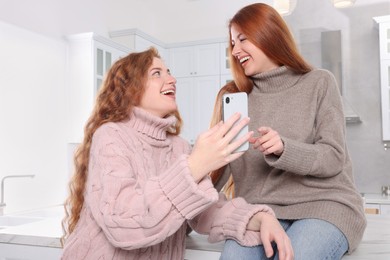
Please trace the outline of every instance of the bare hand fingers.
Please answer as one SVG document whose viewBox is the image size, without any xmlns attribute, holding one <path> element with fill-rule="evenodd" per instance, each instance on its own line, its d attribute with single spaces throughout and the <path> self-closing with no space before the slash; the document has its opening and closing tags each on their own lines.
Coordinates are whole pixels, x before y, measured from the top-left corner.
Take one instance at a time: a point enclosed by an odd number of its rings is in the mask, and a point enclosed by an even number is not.
<svg viewBox="0 0 390 260">
<path fill-rule="evenodd" d="M 227 151 L 230 153 L 234 152 L 234 151 L 247 141 L 253 135 L 253 131 L 251 131 L 242 136 L 229 144 L 227 148 Z"/>
<path fill-rule="evenodd" d="M 277 245 L 279 257 L 280 260 L 290 260 L 294 259 L 294 255 L 292 246 L 290 240 L 286 235 L 285 237 L 281 238 L 276 241 L 275 241 Z"/>
<path fill-rule="evenodd" d="M 260 127 L 258 130 L 261 135 L 262 133 L 262 136 L 258 138 L 253 147 L 260 150 L 260 151 L 266 155 L 274 153 L 275 154 L 279 155 L 283 152 L 284 146 L 280 136 L 278 132 L 269 127 Z"/>
<path fill-rule="evenodd" d="M 274 255 L 274 251 L 272 247 L 271 242 L 269 240 L 265 240 L 263 241 L 262 241 L 265 253 L 267 257 L 268 258 L 272 257 Z"/>
<path fill-rule="evenodd" d="M 229 131 L 233 126 L 241 117 L 240 113 L 236 112 L 238 113 L 235 113 L 229 118 L 224 122 L 223 123 L 219 129 L 218 129 L 217 133 L 219 136 L 220 137 L 224 137 Z"/>
</svg>

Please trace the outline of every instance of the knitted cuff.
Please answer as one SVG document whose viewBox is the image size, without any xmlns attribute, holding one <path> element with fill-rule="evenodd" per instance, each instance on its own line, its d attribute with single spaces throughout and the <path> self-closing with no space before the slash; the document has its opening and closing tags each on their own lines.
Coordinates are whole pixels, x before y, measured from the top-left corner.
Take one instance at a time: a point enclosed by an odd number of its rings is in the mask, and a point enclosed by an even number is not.
<svg viewBox="0 0 390 260">
<path fill-rule="evenodd" d="M 253 246 L 261 244 L 260 231 L 250 231 L 246 229 L 247 225 L 249 221 L 256 213 L 261 212 L 265 212 L 274 216 L 275 216 L 273 210 L 269 207 L 265 205 L 256 205 L 248 204 L 245 200 L 241 198 L 237 198 L 232 201 L 235 208 L 230 216 L 228 217 L 223 225 L 223 230 L 225 238 L 230 238 L 234 239 L 242 245 L 245 246 Z"/>
<path fill-rule="evenodd" d="M 204 179 L 198 184 L 194 181 L 187 162 L 188 155 L 183 155 L 168 169 L 167 174 L 163 174 L 160 178 L 159 182 L 162 190 L 168 198 L 181 214 L 187 219 L 191 219 L 212 204 L 218 200 L 218 193 L 214 188 L 210 180 L 206 178 Z"/>
</svg>

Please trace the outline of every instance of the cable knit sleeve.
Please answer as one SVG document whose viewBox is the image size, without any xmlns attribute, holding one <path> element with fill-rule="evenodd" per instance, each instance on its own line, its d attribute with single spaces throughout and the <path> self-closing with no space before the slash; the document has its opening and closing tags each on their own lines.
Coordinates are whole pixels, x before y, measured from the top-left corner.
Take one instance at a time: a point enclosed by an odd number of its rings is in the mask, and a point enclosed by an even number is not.
<svg viewBox="0 0 390 260">
<path fill-rule="evenodd" d="M 189 222 L 192 228 L 197 232 L 201 234 L 209 234 L 208 241 L 212 243 L 218 242 L 227 239 L 233 239 L 244 246 L 253 246 L 261 244 L 260 232 L 247 230 L 246 228 L 249 221 L 257 212 L 265 212 L 275 216 L 273 210 L 269 207 L 265 205 L 255 205 L 249 204 L 242 198 L 235 198 L 231 200 L 227 200 L 225 196 L 221 193 L 219 195 L 219 201 L 205 211 Z"/>
<path fill-rule="evenodd" d="M 211 183 L 203 181 L 198 184 L 195 183 L 188 167 L 187 160 L 188 155 L 182 154 L 163 171 L 155 175 L 148 173 L 146 169 L 155 165 L 145 165 L 145 160 L 142 160 L 143 151 L 138 148 L 129 153 L 129 148 L 116 129 L 104 126 L 96 131 L 92 143 L 86 200 L 91 210 L 93 217 L 97 223 L 101 227 L 107 238 L 114 246 L 129 250 L 145 247 L 160 243 L 179 229 L 186 220 L 194 217 L 218 199 L 218 195 Z"/>
</svg>

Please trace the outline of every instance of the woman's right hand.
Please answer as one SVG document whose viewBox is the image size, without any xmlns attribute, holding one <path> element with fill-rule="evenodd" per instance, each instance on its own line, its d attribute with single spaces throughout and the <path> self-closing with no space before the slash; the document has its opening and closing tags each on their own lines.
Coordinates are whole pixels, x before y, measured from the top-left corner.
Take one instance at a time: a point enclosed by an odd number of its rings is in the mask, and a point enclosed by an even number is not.
<svg viewBox="0 0 390 260">
<path fill-rule="evenodd" d="M 252 217 L 248 223 L 247 228 L 249 230 L 255 231 L 259 231 L 260 233 L 262 243 L 267 257 L 271 258 L 275 253 L 271 243 L 274 242 L 277 246 L 279 257 L 280 260 L 290 260 L 294 259 L 294 253 L 292 245 L 290 240 L 288 236 L 276 217 L 266 212 L 258 212 Z"/>
<path fill-rule="evenodd" d="M 233 124 L 240 119 L 240 114 L 236 113 L 225 122 L 220 122 L 215 126 L 199 135 L 192 151 L 188 159 L 189 166 L 192 174 L 196 182 L 198 182 L 210 172 L 220 168 L 240 157 L 244 152 L 231 153 L 247 140 L 253 135 L 252 131 L 232 142 L 233 138 L 238 134 L 241 129 L 249 123 L 249 118 L 244 118 L 235 125 Z"/>
</svg>

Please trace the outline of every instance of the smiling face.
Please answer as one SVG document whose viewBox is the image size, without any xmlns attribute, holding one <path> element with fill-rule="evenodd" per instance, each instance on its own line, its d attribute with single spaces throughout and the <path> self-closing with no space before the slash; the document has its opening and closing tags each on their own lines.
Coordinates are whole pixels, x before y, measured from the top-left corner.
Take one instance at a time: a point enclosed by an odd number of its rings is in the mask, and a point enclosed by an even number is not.
<svg viewBox="0 0 390 260">
<path fill-rule="evenodd" d="M 169 70 L 164 64 L 161 59 L 155 57 L 152 64 L 148 70 L 147 80 L 146 82 L 145 91 L 138 106 L 143 109 L 153 114 L 162 118 L 173 112 L 177 110 L 177 105 L 175 99 L 176 85 L 176 79 L 171 75 Z"/>
<path fill-rule="evenodd" d="M 271 70 L 278 67 L 278 65 L 264 54 L 262 50 L 249 41 L 247 38 L 236 25 L 233 24 L 230 30 L 232 42 L 232 54 L 240 63 L 244 70 L 246 76 L 252 76 L 259 73 Z"/>
</svg>

